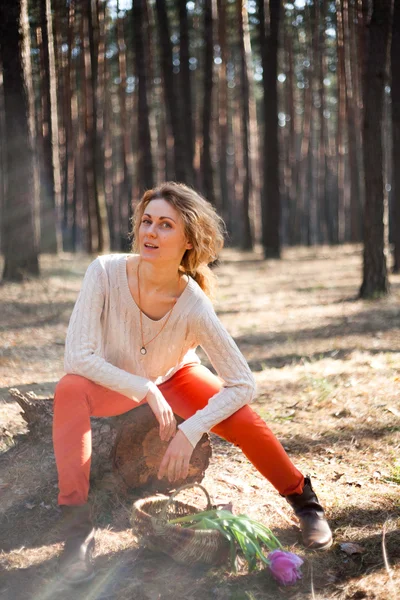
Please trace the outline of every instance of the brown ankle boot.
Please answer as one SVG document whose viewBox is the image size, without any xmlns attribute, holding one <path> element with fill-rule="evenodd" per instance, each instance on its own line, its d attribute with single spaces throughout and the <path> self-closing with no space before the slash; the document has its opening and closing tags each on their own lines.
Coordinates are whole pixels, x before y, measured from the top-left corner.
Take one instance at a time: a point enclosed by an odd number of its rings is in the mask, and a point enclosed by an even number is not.
<svg viewBox="0 0 400 600">
<path fill-rule="evenodd" d="M 284 497 L 292 507 L 299 520 L 302 534 L 303 543 L 306 548 L 316 550 L 324 550 L 328 548 L 332 545 L 332 533 L 324 515 L 324 511 L 315 493 L 312 488 L 310 479 L 307 476 L 304 481 L 304 488 L 302 494 L 292 494 Z"/>
<path fill-rule="evenodd" d="M 63 529 L 66 539 L 59 563 L 61 575 L 63 582 L 72 585 L 76 585 L 90 581 L 94 577 L 93 554 L 95 543 L 94 535 L 95 531 L 92 523 L 89 504 L 75 506 L 62 506 L 63 518 Z"/>
</svg>

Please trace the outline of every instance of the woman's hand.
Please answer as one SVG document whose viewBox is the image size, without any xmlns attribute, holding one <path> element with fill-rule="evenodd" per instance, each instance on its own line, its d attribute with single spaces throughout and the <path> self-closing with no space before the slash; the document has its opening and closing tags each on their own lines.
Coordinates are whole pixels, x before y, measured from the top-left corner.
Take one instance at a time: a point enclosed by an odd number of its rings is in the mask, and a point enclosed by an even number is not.
<svg viewBox="0 0 400 600">
<path fill-rule="evenodd" d="M 182 431 L 178 429 L 178 431 L 173 439 L 170 443 L 163 458 L 159 469 L 158 476 L 159 479 L 167 475 L 169 481 L 172 482 L 177 480 L 186 478 L 188 474 L 190 459 L 194 449 L 191 443 Z"/>
<path fill-rule="evenodd" d="M 176 429 L 176 421 L 172 410 L 159 389 L 155 385 L 153 389 L 147 393 L 146 399 L 160 426 L 159 431 L 161 440 L 168 441 L 175 435 Z"/>
</svg>

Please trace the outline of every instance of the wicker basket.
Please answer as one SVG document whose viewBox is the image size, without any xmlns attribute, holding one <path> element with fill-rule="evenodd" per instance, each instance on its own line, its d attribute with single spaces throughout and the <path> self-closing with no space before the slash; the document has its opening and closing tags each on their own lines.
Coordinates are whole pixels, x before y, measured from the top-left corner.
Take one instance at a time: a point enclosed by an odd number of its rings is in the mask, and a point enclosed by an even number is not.
<svg viewBox="0 0 400 600">
<path fill-rule="evenodd" d="M 188 504 L 175 500 L 175 496 L 185 488 L 198 487 L 205 493 L 207 500 L 207 510 L 211 510 L 212 506 L 208 492 L 204 487 L 198 484 L 189 484 L 181 487 L 169 497 L 154 496 L 136 501 L 133 505 L 131 519 L 134 534 L 146 548 L 167 554 L 177 562 L 189 565 L 199 563 L 214 565 L 222 564 L 227 561 L 229 554 L 229 542 L 218 530 L 196 530 L 185 528 L 178 524 L 170 524 L 168 520 L 200 512 L 197 508 Z"/>
</svg>

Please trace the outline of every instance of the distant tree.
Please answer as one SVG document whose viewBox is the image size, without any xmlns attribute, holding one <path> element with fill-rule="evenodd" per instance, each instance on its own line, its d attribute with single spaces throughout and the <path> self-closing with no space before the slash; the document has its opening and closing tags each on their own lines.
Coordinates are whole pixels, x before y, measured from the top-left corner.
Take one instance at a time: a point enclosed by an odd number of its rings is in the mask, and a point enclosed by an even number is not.
<svg viewBox="0 0 400 600">
<path fill-rule="evenodd" d="M 86 170 L 87 188 L 91 197 L 94 216 L 91 223 L 91 247 L 93 252 L 107 252 L 110 247 L 110 241 L 108 217 L 105 199 L 104 184 L 104 156 L 103 152 L 104 122 L 103 118 L 104 92 L 104 73 L 103 69 L 104 57 L 104 5 L 90 0 L 85 0 L 85 12 L 84 16 L 88 40 L 84 40 L 86 101 Z"/>
<path fill-rule="evenodd" d="M 187 0 L 177 0 L 179 12 L 180 33 L 179 37 L 180 57 L 179 61 L 180 65 L 180 86 L 183 101 L 182 112 L 182 119 L 184 123 L 185 143 L 190 171 L 187 178 L 194 177 L 193 167 L 194 153 L 194 132 L 193 115 L 192 80 L 190 66 L 190 45 L 189 22 L 187 6 Z"/>
<path fill-rule="evenodd" d="M 293 35 L 292 18 L 290 14 L 285 17 L 289 20 L 288 24 L 284 23 L 283 34 L 283 41 L 285 57 L 285 67 L 287 82 L 285 86 L 285 109 L 289 119 L 288 126 L 288 131 L 286 137 L 286 160 L 285 169 L 286 175 L 284 179 L 286 199 L 285 197 L 286 207 L 284 222 L 284 229 L 286 236 L 286 242 L 293 243 L 296 236 L 296 196 L 297 192 L 296 177 L 297 172 L 296 157 L 296 137 L 297 133 L 296 129 L 297 121 L 299 117 L 296 113 L 295 98 L 295 79 L 294 64 Z"/>
<path fill-rule="evenodd" d="M 132 202 L 134 194 L 134 187 L 133 180 L 135 175 L 136 188 L 135 193 L 140 194 L 143 190 L 152 180 L 151 150 L 148 146 L 150 135 L 145 142 L 149 115 L 142 101 L 147 98 L 147 82 L 151 69 L 150 60 L 144 82 L 142 72 L 142 66 L 135 65 L 136 73 L 139 79 L 138 103 L 141 110 L 131 110 L 132 116 L 136 115 L 136 123 L 138 134 L 138 153 L 136 162 L 133 157 L 133 139 L 127 91 L 128 87 L 129 53 L 125 39 L 125 15 L 121 10 L 117 0 L 116 31 L 118 74 L 118 116 L 113 117 L 115 101 L 109 91 L 106 101 L 106 116 L 108 120 L 106 135 L 106 153 L 113 156 L 113 160 L 108 162 L 109 168 L 106 174 L 109 212 L 113 225 L 113 248 L 129 252 L 130 243 L 129 236 L 130 222 L 133 212 Z M 145 0 L 134 1 L 132 11 L 133 23 L 134 45 L 138 44 L 135 30 L 146 8 Z M 111 59 L 107 64 L 106 76 L 108 84 L 108 91 L 112 77 Z M 119 125 L 118 143 L 115 139 L 118 121 Z M 141 55 L 144 61 L 147 54 L 143 48 Z M 134 13 L 139 9 L 140 15 Z M 136 170 L 133 164 L 137 164 Z"/>
<path fill-rule="evenodd" d="M 250 153 L 250 97 L 249 64 L 250 44 L 248 29 L 247 9 L 243 0 L 236 0 L 238 29 L 239 29 L 240 81 L 241 128 L 243 152 L 243 163 L 244 179 L 242 189 L 242 224 L 241 247 L 245 250 L 253 250 L 253 243 L 250 216 L 250 197 L 252 185 L 252 175 Z"/>
<path fill-rule="evenodd" d="M 164 88 L 166 108 L 171 127 L 174 144 L 174 166 L 175 178 L 182 182 L 186 182 L 189 175 L 189 180 L 192 181 L 190 163 L 190 158 L 186 153 L 185 140 L 180 110 L 181 102 L 179 91 L 175 83 L 173 69 L 173 49 L 171 40 L 169 19 L 167 9 L 167 3 L 163 0 L 156 0 L 155 4 L 160 44 L 160 64 L 164 84 Z"/>
<path fill-rule="evenodd" d="M 318 227 L 318 239 L 319 243 L 328 241 L 329 221 L 329 213 L 327 207 L 327 187 L 326 183 L 327 177 L 327 148 L 328 136 L 327 119 L 325 118 L 326 108 L 326 96 L 324 82 L 326 74 L 326 66 L 325 47 L 326 41 L 325 24 L 327 5 L 326 0 L 322 0 L 322 3 L 315 2 L 315 36 L 318 36 L 316 43 L 315 59 L 318 63 L 317 71 L 318 75 L 318 80 L 316 84 L 319 98 L 319 113 L 318 117 L 319 123 L 318 150 L 318 156 L 316 178 L 317 182 L 316 187 L 316 199 L 319 209 L 318 216 L 319 220 Z"/>
<path fill-rule="evenodd" d="M 363 141 L 365 180 L 366 186 L 364 220 L 363 279 L 359 295 L 364 298 L 369 298 L 385 294 L 389 291 L 385 253 L 384 222 L 383 146 L 382 133 L 383 103 L 386 74 L 389 38 L 390 34 L 392 10 L 392 0 L 374 0 L 371 20 L 369 28 L 368 57 L 366 72 L 364 103 L 365 102 L 364 116 Z"/>
<path fill-rule="evenodd" d="M 218 42 L 220 49 L 221 64 L 219 69 L 218 94 L 218 128 L 219 150 L 219 187 L 221 196 L 219 200 L 219 208 L 226 223 L 229 231 L 231 222 L 229 207 L 228 163 L 228 99 L 227 76 L 228 55 L 227 36 L 227 11 L 226 0 L 217 0 L 218 19 L 217 23 L 218 27 Z"/>
<path fill-rule="evenodd" d="M 63 116 L 63 133 L 65 140 L 65 155 L 62 167 L 62 196 L 63 212 L 62 218 L 63 250 L 75 251 L 77 246 L 77 231 L 78 227 L 77 210 L 77 171 L 79 171 L 79 161 L 78 157 L 79 147 L 77 139 L 76 107 L 77 99 L 75 65 L 72 54 L 74 37 L 76 32 L 75 7 L 75 2 L 71 1 L 65 12 L 65 38 L 67 46 L 67 50 L 63 72 L 62 87 L 62 104 L 60 112 Z M 59 6 L 54 20 L 62 21 Z"/>
<path fill-rule="evenodd" d="M 4 221 L 3 216 L 3 209 L 5 194 L 5 178 L 4 174 L 6 145 L 5 142 L 5 126 L 3 80 L 3 71 L 1 61 L 1 52 L 0 55 L 0 256 L 3 251 L 3 234 L 2 225 Z"/>
<path fill-rule="evenodd" d="M 280 228 L 281 220 L 281 204 L 279 184 L 279 156 L 278 133 L 278 103 L 277 80 L 279 34 L 279 28 L 281 5 L 280 0 L 257 0 L 259 21 L 259 31 L 261 58 L 263 71 L 263 96 L 262 100 L 264 132 L 261 144 L 263 160 L 261 171 L 264 177 L 261 190 L 262 232 L 262 244 L 265 258 L 280 258 L 281 250 Z"/>
<path fill-rule="evenodd" d="M 137 174 L 139 193 L 141 195 L 145 189 L 151 189 L 154 184 L 153 163 L 151 147 L 150 122 L 150 109 L 148 99 L 149 75 L 151 72 L 151 68 L 147 54 L 146 35 L 145 31 L 147 10 L 146 7 L 146 0 L 134 0 L 132 12 L 133 22 L 133 28 L 135 43 L 135 64 L 138 81 L 138 107 L 137 118 L 138 140 L 138 163 Z"/>
<path fill-rule="evenodd" d="M 393 165 L 392 169 L 393 177 L 393 188 L 392 195 L 393 209 L 392 213 L 393 217 L 392 229 L 393 233 L 393 241 L 394 245 L 393 250 L 394 263 L 393 268 L 394 272 L 400 272 L 400 0 L 394 0 L 394 9 L 392 31 L 391 60 L 391 88 L 392 110 L 392 120 L 393 136 L 392 147 Z"/>
<path fill-rule="evenodd" d="M 310 233 L 312 217 L 311 205 L 313 193 L 310 181 L 311 148 L 312 144 L 313 82 L 315 70 L 315 63 L 311 43 L 311 47 L 306 49 L 308 58 L 305 69 L 304 76 L 304 85 L 303 104 L 304 108 L 302 120 L 302 135 L 299 153 L 298 178 L 297 202 L 297 221 L 296 242 L 310 244 Z M 307 40 L 313 40 L 310 6 L 306 5 L 305 7 L 304 30 Z"/>
<path fill-rule="evenodd" d="M 42 61 L 42 99 L 43 113 L 42 117 L 43 147 L 43 152 L 41 170 L 41 236 L 40 245 L 41 251 L 55 253 L 61 249 L 60 217 L 61 199 L 61 181 L 59 153 L 56 77 L 51 6 L 51 0 L 41 0 L 40 5 L 40 15 L 42 39 L 41 47 Z"/>
<path fill-rule="evenodd" d="M 338 194 L 337 213 L 336 242 L 343 243 L 346 238 L 346 220 L 347 198 L 347 188 L 345 176 L 346 157 L 345 152 L 346 119 L 347 111 L 345 68 L 344 28 L 343 19 L 343 0 L 336 0 L 337 30 L 337 51 L 338 63 L 337 67 L 338 103 L 337 126 L 337 145 L 338 157 L 337 166 Z"/>
<path fill-rule="evenodd" d="M 30 38 L 27 5 L 27 0 L 3 0 L 0 4 L 0 48 L 3 71 L 3 79 L 5 122 L 5 160 L 6 184 L 3 211 L 3 244 L 5 260 L 3 280 L 22 280 L 25 274 L 32 275 L 39 275 L 38 248 L 38 240 L 36 222 L 38 199 L 38 188 L 33 147 L 34 131 L 33 102 L 30 55 Z"/>
<path fill-rule="evenodd" d="M 346 97 L 347 109 L 348 145 L 349 170 L 348 171 L 350 179 L 350 205 L 349 209 L 350 215 L 350 225 L 347 229 L 351 242 L 360 242 L 362 238 L 361 230 L 362 218 L 362 204 L 360 184 L 360 172 L 358 159 L 361 149 L 359 134 L 360 127 L 359 112 L 357 103 L 359 102 L 358 79 L 359 66 L 357 58 L 357 43 L 356 4 L 348 0 L 342 0 L 343 25 L 344 33 L 345 67 Z"/>
<path fill-rule="evenodd" d="M 204 0 L 204 68 L 203 91 L 203 103 L 202 126 L 203 143 L 201 154 L 201 176 L 203 192 L 208 200 L 214 204 L 215 202 L 213 178 L 213 167 L 211 155 L 212 106 L 214 50 L 213 33 L 213 21 L 212 0 Z"/>
</svg>

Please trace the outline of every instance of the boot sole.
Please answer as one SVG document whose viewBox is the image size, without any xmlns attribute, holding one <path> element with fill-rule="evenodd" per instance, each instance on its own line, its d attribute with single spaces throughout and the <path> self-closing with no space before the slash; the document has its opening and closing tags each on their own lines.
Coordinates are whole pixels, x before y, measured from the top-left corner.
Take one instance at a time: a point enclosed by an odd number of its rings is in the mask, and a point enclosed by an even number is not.
<svg viewBox="0 0 400 600">
<path fill-rule="evenodd" d="M 306 550 L 315 551 L 323 551 L 328 549 L 332 546 L 333 542 L 333 539 L 331 539 L 331 540 L 323 545 L 317 546 L 304 546 Z"/>
</svg>

